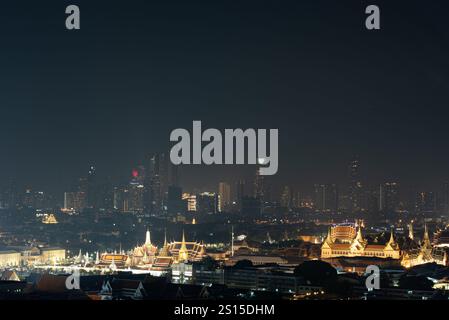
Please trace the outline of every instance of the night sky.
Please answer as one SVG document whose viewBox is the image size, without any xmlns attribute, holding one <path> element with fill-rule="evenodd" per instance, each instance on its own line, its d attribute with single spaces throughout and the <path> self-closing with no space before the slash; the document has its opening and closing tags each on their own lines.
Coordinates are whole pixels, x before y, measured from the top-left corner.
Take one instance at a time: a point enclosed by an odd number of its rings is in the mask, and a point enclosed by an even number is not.
<svg viewBox="0 0 449 320">
<path fill-rule="evenodd" d="M 279 171 L 274 182 L 306 188 L 315 183 L 345 183 L 348 164 L 354 154 L 359 154 L 362 175 L 368 184 L 394 179 L 406 185 L 428 188 L 436 187 L 449 177 L 449 28 L 447 0 L 419 1 L 324 1 L 320 0 L 294 1 L 169 1 L 132 0 L 128 1 L 0 1 L 0 105 L 1 115 L 0 138 L 0 185 L 12 180 L 39 188 L 60 192 L 78 177 L 86 173 L 90 164 L 96 164 L 99 173 L 119 179 L 130 174 L 132 167 L 142 163 L 148 153 L 169 150 L 169 133 L 176 128 L 191 128 L 193 120 L 202 120 L 203 127 L 226 128 L 279 128 L 280 142 Z M 251 168 L 215 167 L 182 168 L 182 184 L 188 188 L 216 187 L 217 182 L 252 174 Z M 81 8 L 81 31 L 65 30 L 65 6 L 76 3 Z M 365 30 L 365 7 L 376 3 L 381 9 L 381 31 Z"/>
</svg>

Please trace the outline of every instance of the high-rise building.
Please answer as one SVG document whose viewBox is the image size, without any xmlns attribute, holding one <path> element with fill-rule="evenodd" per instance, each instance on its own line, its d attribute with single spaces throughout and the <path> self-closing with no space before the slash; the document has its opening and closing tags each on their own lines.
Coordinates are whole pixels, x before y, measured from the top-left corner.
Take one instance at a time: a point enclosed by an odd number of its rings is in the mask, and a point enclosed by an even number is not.
<svg viewBox="0 0 449 320">
<path fill-rule="evenodd" d="M 168 206 L 168 192 L 170 186 L 174 186 L 179 187 L 178 167 L 172 164 L 168 153 L 154 153 L 149 158 L 149 166 L 145 181 L 146 191 L 145 202 L 146 211 L 153 215 L 161 215 L 167 212 Z"/>
<path fill-rule="evenodd" d="M 92 164 L 89 168 L 89 169 L 86 181 L 87 195 L 87 206 L 90 208 L 97 208 L 98 206 L 98 181 L 96 173 L 96 168 Z"/>
<path fill-rule="evenodd" d="M 363 192 L 362 184 L 360 176 L 360 163 L 357 156 L 353 158 L 350 164 L 349 171 L 350 184 L 349 187 L 349 208 L 351 212 L 359 211 L 361 208 L 362 196 Z"/>
<path fill-rule="evenodd" d="M 15 207 L 18 203 L 18 198 L 17 190 L 14 184 L 10 185 L 10 186 L 6 187 L 1 191 L 0 196 L 0 209 L 10 209 Z"/>
<path fill-rule="evenodd" d="M 254 197 L 263 200 L 264 198 L 265 191 L 264 184 L 264 176 L 260 174 L 260 168 L 257 168 L 254 183 Z"/>
<path fill-rule="evenodd" d="M 399 184 L 396 182 L 385 182 L 384 184 L 380 185 L 379 190 L 379 207 L 380 211 L 391 212 L 398 210 L 400 202 L 399 197 Z"/>
<path fill-rule="evenodd" d="M 197 212 L 205 214 L 214 214 L 219 212 L 219 207 L 218 194 L 209 192 L 204 192 L 202 193 L 201 193 L 196 196 L 197 206 Z"/>
<path fill-rule="evenodd" d="M 260 168 L 257 168 L 254 183 L 254 198 L 259 200 L 260 204 L 260 213 L 264 213 L 265 201 L 267 200 L 266 195 L 266 188 L 264 179 L 265 179 L 263 175 L 260 174 Z"/>
<path fill-rule="evenodd" d="M 178 186 L 169 186 L 168 191 L 168 199 L 167 203 L 168 213 L 171 214 L 184 213 L 186 209 L 182 198 L 182 188 Z"/>
<path fill-rule="evenodd" d="M 436 198 L 434 192 L 418 192 L 416 196 L 416 208 L 417 212 L 422 213 L 427 212 L 431 212 L 435 211 L 436 205 Z"/>
<path fill-rule="evenodd" d="M 448 215 L 449 215 L 449 182 L 447 181 L 445 181 L 443 185 L 442 196 L 442 206 L 443 214 Z"/>
<path fill-rule="evenodd" d="M 197 199 L 196 195 L 187 193 L 183 193 L 182 198 L 182 200 L 186 203 L 187 211 L 192 212 L 196 212 L 197 210 Z"/>
<path fill-rule="evenodd" d="M 33 206 L 33 190 L 32 192 L 31 188 L 27 188 L 24 193 L 22 197 L 22 205 L 25 207 L 32 208 Z"/>
<path fill-rule="evenodd" d="M 145 189 L 143 184 L 135 183 L 130 183 L 129 189 L 128 208 L 127 212 L 128 211 L 132 212 L 136 214 L 142 213 L 144 209 L 144 195 Z"/>
<path fill-rule="evenodd" d="M 64 209 L 67 211 L 74 211 L 79 212 L 85 209 L 87 205 L 86 200 L 86 196 L 85 192 L 82 192 L 78 191 L 76 192 L 65 192 L 64 195 Z"/>
<path fill-rule="evenodd" d="M 282 192 L 280 201 L 281 207 L 286 208 L 290 210 L 292 207 L 292 194 L 291 189 L 289 186 L 285 186 Z"/>
<path fill-rule="evenodd" d="M 316 209 L 320 211 L 330 211 L 337 212 L 339 205 L 339 200 L 338 189 L 336 184 L 315 184 L 314 188 L 315 190 L 315 197 L 314 204 Z"/>
<path fill-rule="evenodd" d="M 121 187 L 114 187 L 113 196 L 113 206 L 114 210 L 121 211 L 122 211 L 123 207 L 123 188 Z"/>
<path fill-rule="evenodd" d="M 299 191 L 295 191 L 297 192 L 294 192 L 294 194 L 292 198 L 292 204 L 294 208 L 300 208 L 301 206 L 301 193 Z"/>
<path fill-rule="evenodd" d="M 161 184 L 161 173 L 163 172 L 161 164 L 161 157 L 158 153 L 150 156 L 149 163 L 149 167 L 147 181 L 147 197 L 148 201 L 147 205 L 149 213 L 153 215 L 159 215 L 162 213 L 163 197 L 163 192 Z"/>
<path fill-rule="evenodd" d="M 368 212 L 373 213 L 378 213 L 379 209 L 379 193 L 378 191 L 366 190 L 364 194 L 365 194 L 364 199 L 365 204 L 364 206 Z"/>
<path fill-rule="evenodd" d="M 225 182 L 220 182 L 218 187 L 219 191 L 218 193 L 219 195 L 219 211 L 227 211 L 230 209 L 231 203 L 231 189 L 229 184 Z"/>
<path fill-rule="evenodd" d="M 238 211 L 241 211 L 242 207 L 242 198 L 246 196 L 245 189 L 245 181 L 243 180 L 239 180 L 236 185 L 235 199 L 234 199 Z"/>
</svg>

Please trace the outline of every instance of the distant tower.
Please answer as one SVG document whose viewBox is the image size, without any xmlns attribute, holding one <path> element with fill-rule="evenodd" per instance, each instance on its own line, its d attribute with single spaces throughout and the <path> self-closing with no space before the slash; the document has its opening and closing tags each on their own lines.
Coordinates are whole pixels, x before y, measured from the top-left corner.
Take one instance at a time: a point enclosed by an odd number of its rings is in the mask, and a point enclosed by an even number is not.
<svg viewBox="0 0 449 320">
<path fill-rule="evenodd" d="M 218 187 L 219 191 L 219 211 L 226 211 L 229 209 L 231 202 L 231 189 L 229 184 L 225 182 L 220 182 Z"/>
<path fill-rule="evenodd" d="M 359 172 L 360 168 L 360 163 L 356 155 L 350 163 L 349 174 L 350 181 L 349 190 L 350 210 L 353 212 L 359 210 L 361 207 L 361 201 L 362 185 Z"/>
<path fill-rule="evenodd" d="M 286 208 L 289 210 L 292 208 L 292 194 L 291 189 L 289 186 L 285 186 L 282 193 L 281 198 L 281 207 Z"/>
<path fill-rule="evenodd" d="M 443 214 L 449 215 L 449 183 L 447 180 L 443 185 Z"/>
<path fill-rule="evenodd" d="M 263 211 L 264 205 L 263 207 L 265 197 L 264 176 L 260 174 L 260 168 L 257 168 L 256 174 L 254 182 L 254 196 L 260 203 L 260 213 L 264 212 Z"/>
<path fill-rule="evenodd" d="M 234 255 L 234 228 L 232 225 L 231 232 L 231 257 L 235 256 Z"/>
<path fill-rule="evenodd" d="M 236 186 L 235 199 L 235 201 L 237 205 L 238 210 L 241 211 L 242 207 L 242 200 L 245 196 L 245 181 L 243 180 L 239 180 Z"/>
<path fill-rule="evenodd" d="M 95 166 L 91 165 L 88 172 L 87 179 L 87 201 L 88 207 L 94 208 L 97 206 L 98 202 L 98 184 L 96 174 L 96 170 Z"/>
</svg>

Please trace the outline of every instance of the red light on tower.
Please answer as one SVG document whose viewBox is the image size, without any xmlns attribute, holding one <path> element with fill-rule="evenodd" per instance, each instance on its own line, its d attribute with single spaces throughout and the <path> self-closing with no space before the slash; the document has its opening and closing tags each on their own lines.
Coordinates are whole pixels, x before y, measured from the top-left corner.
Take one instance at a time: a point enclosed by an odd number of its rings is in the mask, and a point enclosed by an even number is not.
<svg viewBox="0 0 449 320">
<path fill-rule="evenodd" d="M 134 169 L 133 168 L 132 173 L 133 178 L 137 178 L 139 175 L 138 170 Z"/>
</svg>

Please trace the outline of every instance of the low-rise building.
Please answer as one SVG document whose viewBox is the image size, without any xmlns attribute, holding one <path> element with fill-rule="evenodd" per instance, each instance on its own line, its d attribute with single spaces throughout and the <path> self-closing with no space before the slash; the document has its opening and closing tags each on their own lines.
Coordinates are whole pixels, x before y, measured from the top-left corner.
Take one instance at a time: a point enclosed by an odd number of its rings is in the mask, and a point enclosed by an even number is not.
<svg viewBox="0 0 449 320">
<path fill-rule="evenodd" d="M 3 251 L 0 251 L 0 268 L 11 267 L 19 266 L 21 262 L 21 253 L 13 250 L 7 250 Z"/>
</svg>

